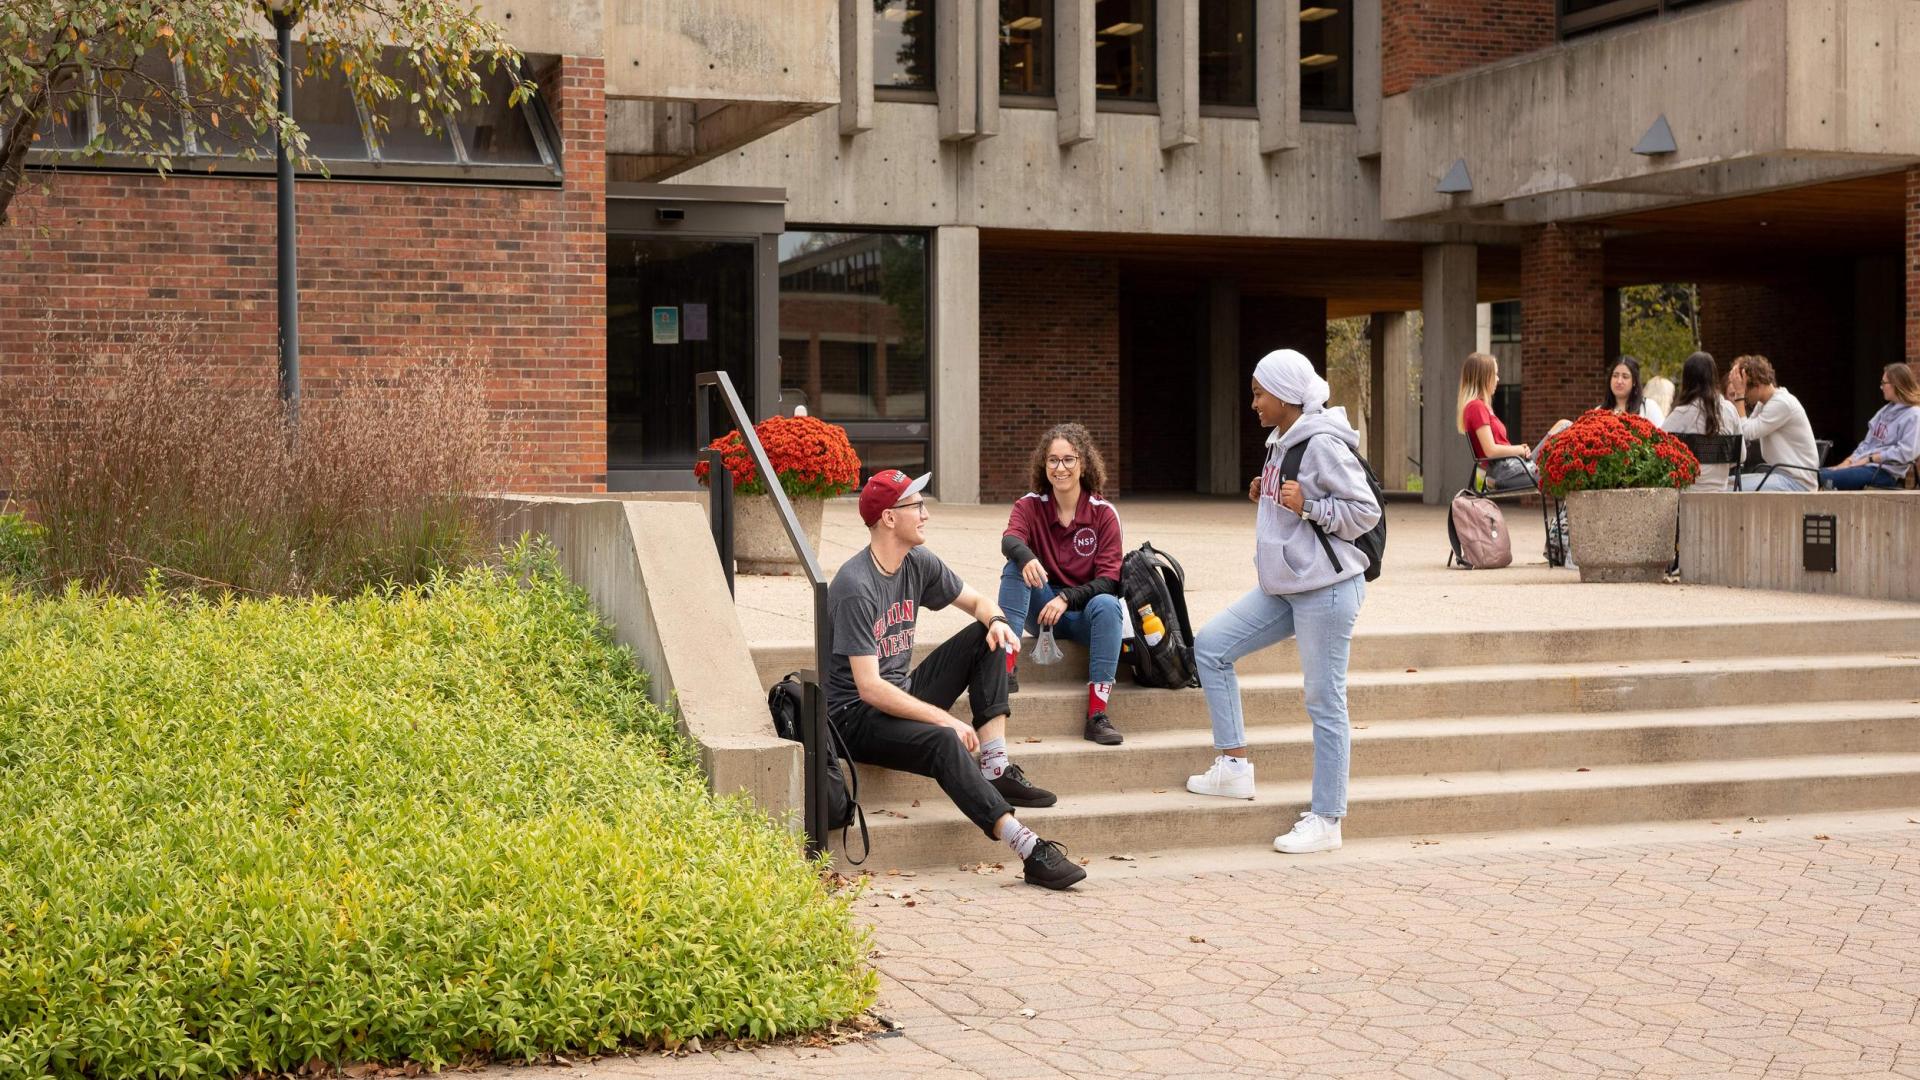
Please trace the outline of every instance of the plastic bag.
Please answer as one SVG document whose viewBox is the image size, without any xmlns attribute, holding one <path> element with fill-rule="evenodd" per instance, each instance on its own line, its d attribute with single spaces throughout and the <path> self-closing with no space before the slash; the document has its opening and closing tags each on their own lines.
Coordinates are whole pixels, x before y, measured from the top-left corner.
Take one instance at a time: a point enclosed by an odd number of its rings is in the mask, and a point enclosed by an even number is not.
<svg viewBox="0 0 1920 1080">
<path fill-rule="evenodd" d="M 1032 662 L 1038 665 L 1050 665 L 1063 659 L 1064 655 L 1055 640 L 1052 627 L 1042 627 L 1033 650 Z"/>
</svg>

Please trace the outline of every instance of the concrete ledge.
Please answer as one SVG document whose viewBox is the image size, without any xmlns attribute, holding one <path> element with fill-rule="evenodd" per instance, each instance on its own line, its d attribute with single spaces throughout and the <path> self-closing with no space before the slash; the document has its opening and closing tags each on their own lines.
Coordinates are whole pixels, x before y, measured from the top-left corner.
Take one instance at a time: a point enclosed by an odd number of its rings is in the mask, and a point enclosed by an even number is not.
<svg viewBox="0 0 1920 1080">
<path fill-rule="evenodd" d="M 1920 601 L 1920 492 L 1891 491 L 1847 493 L 1683 493 L 1680 512 L 1680 563 L 1682 576 L 1688 583 Z M 1807 573 L 1803 568 L 1802 518 L 1808 514 L 1832 514 L 1836 519 L 1836 573 Z"/>
<path fill-rule="evenodd" d="M 586 590 L 597 610 L 612 626 L 615 639 L 634 653 L 637 664 L 650 675 L 649 696 L 676 714 L 681 731 L 697 744 L 701 763 L 716 794 L 746 793 L 770 814 L 796 825 L 803 798 L 802 747 L 775 735 L 749 648 L 715 551 L 705 514 L 698 501 L 507 496 L 489 500 L 500 512 L 499 538 L 506 543 L 532 532 L 552 539 L 567 577 Z"/>
</svg>

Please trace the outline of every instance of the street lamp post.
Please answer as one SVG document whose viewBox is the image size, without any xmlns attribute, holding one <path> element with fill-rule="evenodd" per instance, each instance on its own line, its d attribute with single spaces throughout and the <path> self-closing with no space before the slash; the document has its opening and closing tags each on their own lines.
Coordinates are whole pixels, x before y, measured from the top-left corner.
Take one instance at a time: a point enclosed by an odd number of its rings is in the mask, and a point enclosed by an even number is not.
<svg viewBox="0 0 1920 1080">
<path fill-rule="evenodd" d="M 279 393 L 287 405 L 290 420 L 297 419 L 300 399 L 298 304 L 293 162 L 284 138 L 276 138 L 277 280 L 279 343 Z M 291 48 L 291 29 L 298 16 L 295 8 L 298 0 L 262 0 L 275 27 L 280 77 L 278 107 L 283 117 L 293 116 L 293 74 Z"/>
</svg>

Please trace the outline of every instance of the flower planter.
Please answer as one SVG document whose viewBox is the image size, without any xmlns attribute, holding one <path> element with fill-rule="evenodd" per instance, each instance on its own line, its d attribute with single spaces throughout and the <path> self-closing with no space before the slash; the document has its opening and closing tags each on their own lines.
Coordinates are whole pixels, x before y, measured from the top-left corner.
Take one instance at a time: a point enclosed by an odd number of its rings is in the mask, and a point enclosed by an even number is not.
<svg viewBox="0 0 1920 1080">
<path fill-rule="evenodd" d="M 803 565 L 793 549 L 770 495 L 741 495 L 736 493 L 734 500 L 734 537 L 736 573 L 755 575 L 791 575 L 803 572 Z M 820 550 L 824 502 L 821 498 L 790 498 L 796 516 L 817 557 Z"/>
<path fill-rule="evenodd" d="M 1661 582 L 1675 555 L 1679 494 L 1675 488 L 1625 488 L 1573 492 L 1566 498 L 1571 549 L 1582 582 Z"/>
</svg>

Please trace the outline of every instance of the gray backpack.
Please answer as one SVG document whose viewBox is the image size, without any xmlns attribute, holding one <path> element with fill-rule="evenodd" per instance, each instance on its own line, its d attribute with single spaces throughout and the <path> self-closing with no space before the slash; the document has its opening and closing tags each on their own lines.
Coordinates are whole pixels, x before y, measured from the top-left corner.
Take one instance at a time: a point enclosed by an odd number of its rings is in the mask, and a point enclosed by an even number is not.
<svg viewBox="0 0 1920 1080">
<path fill-rule="evenodd" d="M 1512 562 L 1510 538 L 1502 512 L 1493 501 L 1468 490 L 1462 490 L 1452 499 L 1448 521 L 1448 532 L 1451 549 L 1448 566 L 1457 564 L 1466 569 L 1493 569 L 1509 566 Z"/>
</svg>

